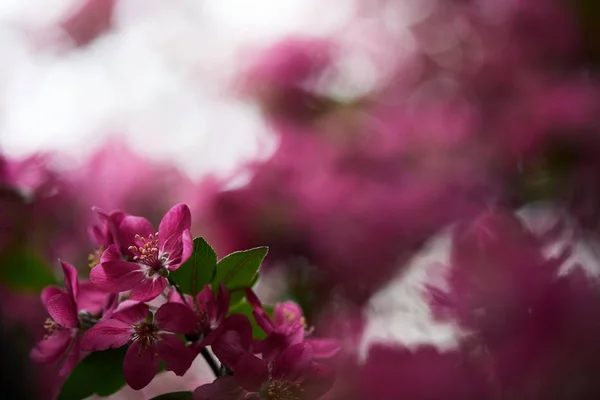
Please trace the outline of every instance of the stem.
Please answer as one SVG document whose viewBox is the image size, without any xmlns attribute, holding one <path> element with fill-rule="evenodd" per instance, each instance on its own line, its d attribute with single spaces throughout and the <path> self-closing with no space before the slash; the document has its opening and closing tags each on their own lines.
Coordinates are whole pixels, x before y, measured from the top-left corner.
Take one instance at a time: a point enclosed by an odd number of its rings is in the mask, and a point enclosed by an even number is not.
<svg viewBox="0 0 600 400">
<path fill-rule="evenodd" d="M 201 353 L 207 363 L 210 367 L 212 371 L 217 378 L 221 376 L 220 372 L 220 368 L 217 363 L 213 357 L 208 351 L 206 348 L 202 348 Z"/>
</svg>

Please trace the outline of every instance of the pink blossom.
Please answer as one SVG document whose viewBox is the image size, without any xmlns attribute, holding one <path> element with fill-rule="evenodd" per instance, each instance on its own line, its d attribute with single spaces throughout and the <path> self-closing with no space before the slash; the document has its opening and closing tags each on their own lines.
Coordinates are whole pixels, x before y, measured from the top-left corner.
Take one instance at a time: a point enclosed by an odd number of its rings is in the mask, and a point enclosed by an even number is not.
<svg viewBox="0 0 600 400">
<path fill-rule="evenodd" d="M 217 294 L 214 293 L 210 285 L 206 285 L 202 291 L 198 293 L 195 299 L 188 295 L 185 295 L 185 299 L 182 299 L 180 294 L 175 290 L 171 290 L 168 297 L 170 302 L 175 302 L 184 304 L 192 309 L 196 316 L 196 326 L 193 331 L 188 332 L 190 337 L 194 337 L 195 341 L 194 347 L 199 351 L 207 345 L 211 344 L 216 338 L 219 333 L 218 328 L 222 325 L 229 310 L 230 294 L 221 281 Z"/>
<path fill-rule="evenodd" d="M 292 301 L 276 304 L 274 310 L 274 319 L 271 318 L 264 310 L 260 301 L 251 289 L 246 289 L 246 296 L 253 309 L 253 315 L 257 323 L 268 336 L 262 342 L 255 343 L 255 351 L 262 353 L 264 359 L 271 360 L 287 348 L 300 343 L 305 343 L 311 347 L 311 354 L 316 359 L 324 359 L 332 357 L 339 351 L 340 347 L 339 343 L 335 340 L 331 339 L 320 339 L 307 337 L 310 333 L 305 330 L 306 324 L 302 310 L 298 304 Z"/>
<path fill-rule="evenodd" d="M 159 361 L 163 359 L 166 363 L 166 370 L 173 371 L 180 377 L 188 370 L 195 356 L 175 334 L 184 334 L 189 332 L 194 328 L 195 322 L 193 313 L 184 305 L 176 303 L 167 303 L 160 307 L 154 316 L 150 312 L 148 306 L 142 302 L 114 312 L 110 318 L 99 322 L 84 334 L 81 343 L 82 349 L 89 351 L 97 351 L 129 345 L 123 364 L 123 372 L 128 385 L 135 389 L 140 389 L 148 385 L 159 370 Z"/>
<path fill-rule="evenodd" d="M 334 373 L 330 367 L 312 362 L 312 351 L 309 345 L 303 343 L 289 347 L 270 363 L 251 354 L 243 355 L 238 363 L 233 377 L 223 377 L 210 384 L 201 386 L 194 391 L 194 400 L 237 399 L 252 399 L 256 400 L 283 399 L 316 400 L 326 393 L 334 383 Z"/>
<path fill-rule="evenodd" d="M 128 255 L 132 257 L 134 261 L 122 261 L 117 246 L 112 245 L 103 253 L 100 264 L 94 267 L 90 273 L 90 280 L 99 287 L 110 292 L 120 292 L 132 289 L 130 298 L 137 301 L 148 301 L 153 299 L 163 292 L 168 284 L 166 277 L 169 271 L 174 271 L 190 257 L 193 248 L 193 244 L 190 231 L 191 220 L 190 211 L 186 205 L 180 204 L 175 206 L 164 215 L 157 233 L 148 220 L 142 217 L 130 216 L 125 216 L 118 227 L 120 243 L 128 249 Z"/>
</svg>

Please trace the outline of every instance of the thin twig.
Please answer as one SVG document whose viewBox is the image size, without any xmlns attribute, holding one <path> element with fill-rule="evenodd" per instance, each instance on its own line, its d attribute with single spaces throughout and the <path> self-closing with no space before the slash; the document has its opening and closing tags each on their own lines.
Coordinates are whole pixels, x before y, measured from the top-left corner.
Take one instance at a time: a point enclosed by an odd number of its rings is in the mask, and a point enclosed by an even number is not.
<svg viewBox="0 0 600 400">
<path fill-rule="evenodd" d="M 208 351 L 205 347 L 200 352 L 210 367 L 215 376 L 216 377 L 217 377 L 221 376 L 220 372 L 220 368 L 217 363 L 213 357 Z"/>
</svg>

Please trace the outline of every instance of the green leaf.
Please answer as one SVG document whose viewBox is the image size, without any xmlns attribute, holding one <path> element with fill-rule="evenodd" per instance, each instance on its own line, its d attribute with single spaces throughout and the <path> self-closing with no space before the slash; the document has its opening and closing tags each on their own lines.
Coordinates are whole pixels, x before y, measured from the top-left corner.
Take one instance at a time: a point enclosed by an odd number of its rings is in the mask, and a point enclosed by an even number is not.
<svg viewBox="0 0 600 400">
<path fill-rule="evenodd" d="M 58 400 L 80 400 L 96 394 L 100 396 L 108 396 L 116 392 L 126 384 L 122 369 L 123 360 L 127 349 L 125 346 L 120 348 L 107 350 L 98 352 L 94 352 L 84 359 L 72 372 L 62 387 Z"/>
<path fill-rule="evenodd" d="M 235 305 L 241 301 L 245 298 L 245 290 L 248 286 L 250 288 L 254 287 L 259 278 L 259 274 L 256 274 L 253 279 L 250 283 L 244 286 L 230 289 L 230 303 L 231 305 Z"/>
<path fill-rule="evenodd" d="M 181 391 L 179 392 L 173 392 L 164 394 L 154 397 L 149 400 L 192 400 L 193 396 L 192 392 L 190 391 Z"/>
<path fill-rule="evenodd" d="M 268 247 L 259 247 L 253 249 L 231 253 L 220 261 L 217 265 L 216 277 L 213 283 L 213 288 L 218 287 L 219 282 L 223 282 L 227 288 L 231 290 L 251 286 L 257 279 L 256 275 L 260 266 L 268 251 Z"/>
<path fill-rule="evenodd" d="M 253 338 L 257 340 L 263 340 L 266 336 L 265 332 L 259 327 L 254 318 L 252 312 L 252 308 L 250 304 L 244 300 L 232 307 L 229 312 L 229 315 L 234 314 L 242 314 L 247 316 L 250 320 L 252 327 L 252 332 Z M 272 317 L 273 314 L 274 306 L 263 305 L 263 310 Z"/>
<path fill-rule="evenodd" d="M 206 285 L 211 283 L 214 278 L 217 265 L 217 257 L 215 252 L 209 244 L 201 237 L 194 238 L 194 242 L 193 252 L 189 259 L 176 270 L 169 274 L 169 280 L 178 285 L 181 291 L 187 294 L 194 296 Z"/>
<path fill-rule="evenodd" d="M 0 282 L 12 289 L 23 291 L 39 292 L 48 285 L 56 285 L 58 282 L 51 269 L 35 252 L 24 248 L 17 248 L 3 254 L 0 260 Z"/>
</svg>

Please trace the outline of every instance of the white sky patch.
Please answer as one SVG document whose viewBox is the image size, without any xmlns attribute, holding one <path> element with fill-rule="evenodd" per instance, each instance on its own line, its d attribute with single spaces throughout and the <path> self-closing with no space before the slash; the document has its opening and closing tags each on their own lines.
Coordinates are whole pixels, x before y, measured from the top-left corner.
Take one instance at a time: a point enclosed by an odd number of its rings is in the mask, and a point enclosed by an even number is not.
<svg viewBox="0 0 600 400">
<path fill-rule="evenodd" d="M 359 356 L 363 361 L 366 357 L 370 346 L 376 343 L 414 347 L 425 344 L 432 344 L 442 349 L 448 349 L 456 346 L 459 331 L 454 324 L 441 322 L 434 320 L 429 306 L 423 294 L 423 283 L 432 269 L 449 263 L 450 235 L 447 231 L 434 238 L 416 255 L 409 262 L 404 273 L 400 274 L 372 297 L 366 310 L 367 318 L 367 323 L 359 350 Z"/>
<path fill-rule="evenodd" d="M 109 136 L 121 136 L 141 153 L 162 160 L 171 160 L 196 178 L 208 173 L 229 174 L 248 160 L 268 156 L 275 146 L 275 140 L 252 104 L 237 101 L 227 94 L 232 77 L 239 71 L 239 53 L 249 46 L 260 47 L 291 34 L 326 34 L 337 29 L 347 21 L 354 6 L 355 0 L 334 0 L 326 6 L 316 0 L 259 0 L 251 2 L 239 0 L 172 0 L 119 0 L 114 19 L 115 28 L 85 48 L 66 51 L 58 45 L 39 49 L 39 39 L 51 34 L 51 28 L 78 4 L 80 0 L 3 0 L 0 6 L 0 51 L 4 62 L 0 69 L 0 150 L 19 157 L 41 150 L 57 150 L 81 161 Z"/>
</svg>

